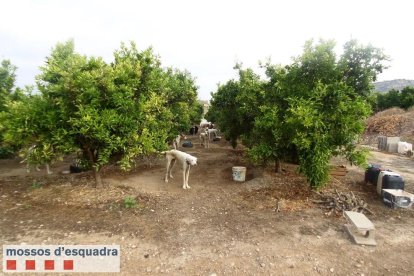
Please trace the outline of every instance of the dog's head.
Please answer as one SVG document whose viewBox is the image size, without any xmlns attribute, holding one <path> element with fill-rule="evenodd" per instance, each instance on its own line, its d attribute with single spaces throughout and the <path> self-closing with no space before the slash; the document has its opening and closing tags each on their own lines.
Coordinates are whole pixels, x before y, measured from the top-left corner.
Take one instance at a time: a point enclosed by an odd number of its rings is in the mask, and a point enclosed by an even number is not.
<svg viewBox="0 0 414 276">
<path fill-rule="evenodd" d="M 190 165 L 195 166 L 193 165 L 197 165 L 197 158 L 195 157 L 189 158 L 191 157 L 187 157 L 186 160 L 186 162 Z"/>
</svg>

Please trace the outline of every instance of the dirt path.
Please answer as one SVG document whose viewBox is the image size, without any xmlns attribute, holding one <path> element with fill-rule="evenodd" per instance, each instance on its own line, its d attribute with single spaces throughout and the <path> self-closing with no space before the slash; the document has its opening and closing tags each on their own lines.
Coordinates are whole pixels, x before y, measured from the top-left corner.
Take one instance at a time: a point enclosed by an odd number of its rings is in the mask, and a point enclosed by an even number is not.
<svg viewBox="0 0 414 276">
<path fill-rule="evenodd" d="M 276 176 L 270 171 L 252 167 L 245 162 L 240 152 L 222 142 L 204 150 L 197 143 L 194 149 L 183 149 L 199 158 L 199 165 L 191 169 L 189 183 L 191 190 L 183 190 L 181 168 L 176 165 L 173 179 L 169 184 L 163 183 L 165 160 L 158 160 L 150 167 L 140 166 L 132 172 L 123 173 L 111 168 L 106 171 L 104 180 L 111 187 L 100 192 L 89 187 L 92 180 L 87 173 L 76 175 L 60 175 L 58 171 L 64 169 L 68 164 L 57 164 L 52 167 L 56 173 L 48 178 L 42 172 L 26 175 L 23 166 L 16 161 L 0 162 L 0 238 L 3 244 L 18 244 L 24 242 L 30 244 L 121 244 L 121 270 L 123 275 L 226 275 L 414 275 L 414 215 L 412 210 L 391 210 L 381 203 L 372 187 L 363 184 L 363 172 L 359 169 L 352 168 L 344 181 L 335 184 L 337 189 L 351 190 L 368 202 L 375 215 L 368 216 L 376 227 L 377 247 L 359 246 L 352 244 L 343 229 L 344 219 L 324 216 L 324 212 L 309 202 L 312 195 L 302 177 L 296 175 L 293 167 L 287 166 L 284 173 Z M 234 183 L 231 178 L 231 168 L 235 165 L 247 165 L 249 171 L 246 183 Z M 405 161 L 391 155 L 386 159 L 378 153 L 374 153 L 374 158 L 385 160 L 394 166 L 405 165 Z M 126 209 L 122 201 L 127 195 L 137 199 L 137 208 Z M 401 173 L 407 174 L 406 178 L 410 180 L 414 176 L 413 166 L 407 165 Z M 304 191 L 292 195 L 291 188 L 302 186 Z M 277 201 L 281 207 L 276 211 Z"/>
</svg>

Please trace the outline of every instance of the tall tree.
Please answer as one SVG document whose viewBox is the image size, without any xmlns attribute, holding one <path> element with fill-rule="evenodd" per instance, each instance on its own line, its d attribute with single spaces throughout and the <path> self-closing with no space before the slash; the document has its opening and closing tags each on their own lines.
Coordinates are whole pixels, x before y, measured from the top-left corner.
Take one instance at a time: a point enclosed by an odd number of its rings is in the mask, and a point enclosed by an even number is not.
<svg viewBox="0 0 414 276">
<path fill-rule="evenodd" d="M 99 58 L 82 56 L 74 51 L 74 41 L 56 44 L 37 78 L 37 83 L 40 94 L 28 98 L 27 102 L 17 103 L 9 114 L 14 114 L 15 118 L 9 118 L 10 125 L 8 133 L 10 140 L 16 138 L 21 141 L 30 141 L 37 144 L 41 153 L 48 152 L 47 157 L 51 159 L 61 154 L 80 150 L 85 158 L 93 169 L 97 186 L 102 187 L 101 170 L 113 156 L 120 156 L 119 165 L 125 169 L 130 168 L 136 156 L 147 154 L 165 149 L 170 133 L 174 130 L 183 129 L 185 124 L 189 127 L 191 118 L 195 116 L 196 89 L 193 78 L 186 72 L 182 72 L 174 69 L 168 70 L 162 68 L 160 60 L 150 49 L 139 52 L 133 42 L 128 48 L 123 44 L 114 54 L 115 60 L 110 65 Z M 34 125 L 26 123 L 29 115 Z M 179 112 L 181 117 L 174 117 Z"/>
<path fill-rule="evenodd" d="M 2 60 L 0 70 L 0 112 L 6 110 L 6 104 L 7 100 L 10 96 L 13 93 L 16 79 L 15 70 L 16 72 L 17 67 L 11 64 L 12 63 L 8 60 Z"/>
<path fill-rule="evenodd" d="M 385 63 L 390 59 L 381 49 L 374 47 L 370 44 L 366 46 L 359 44 L 357 40 L 353 39 L 344 44 L 344 51 L 338 63 L 339 71 L 343 81 L 349 86 L 353 88 L 358 95 L 367 97 L 373 90 L 373 82 L 375 82 L 378 74 L 382 73 L 389 66 Z"/>
</svg>

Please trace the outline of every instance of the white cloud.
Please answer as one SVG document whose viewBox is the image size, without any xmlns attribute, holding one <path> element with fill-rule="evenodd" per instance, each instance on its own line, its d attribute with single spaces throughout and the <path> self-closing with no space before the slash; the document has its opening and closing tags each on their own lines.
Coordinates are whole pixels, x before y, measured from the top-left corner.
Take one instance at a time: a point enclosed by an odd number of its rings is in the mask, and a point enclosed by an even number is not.
<svg viewBox="0 0 414 276">
<path fill-rule="evenodd" d="M 375 46 L 383 48 L 392 58 L 391 68 L 379 76 L 381 80 L 396 78 L 414 78 L 414 72 L 411 68 L 411 63 L 414 59 L 414 43 L 411 38 L 411 13 L 414 5 L 409 0 L 380 2 L 376 1 L 336 1 L 318 0 L 270 1 L 261 0 L 249 1 L 217 0 L 203 1 L 175 0 L 132 1 L 122 0 L 113 1 L 47 0 L 3 0 L 0 21 L 0 59 L 10 59 L 12 63 L 18 66 L 18 82 L 20 86 L 34 82 L 34 76 L 53 46 L 58 42 L 73 38 L 78 52 L 89 55 L 102 56 L 107 60 L 112 58 L 113 51 L 119 47 L 121 41 L 127 42 L 133 39 L 141 50 L 152 45 L 166 66 L 172 66 L 188 70 L 197 78 L 200 89 L 200 98 L 207 99 L 211 91 L 215 90 L 218 82 L 224 82 L 234 76 L 233 66 L 237 60 L 248 66 L 256 66 L 258 61 L 271 56 L 273 62 L 284 64 L 290 62 L 290 57 L 299 55 L 304 42 L 311 38 L 336 39 L 339 49 L 349 38 L 355 38 L 364 43 L 371 43 Z"/>
</svg>

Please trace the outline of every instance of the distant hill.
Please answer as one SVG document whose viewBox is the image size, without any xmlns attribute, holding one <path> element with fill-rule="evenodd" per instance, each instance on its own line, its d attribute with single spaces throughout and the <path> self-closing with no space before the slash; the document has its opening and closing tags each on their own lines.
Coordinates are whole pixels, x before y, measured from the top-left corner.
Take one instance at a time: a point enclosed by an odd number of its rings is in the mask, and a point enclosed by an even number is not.
<svg viewBox="0 0 414 276">
<path fill-rule="evenodd" d="M 413 86 L 414 88 L 414 80 L 398 79 L 394 79 L 396 80 L 384 81 L 380 82 L 376 82 L 374 83 L 375 89 L 375 91 L 380 92 L 387 92 L 392 89 L 400 90 L 406 87 L 407 86 Z"/>
</svg>

